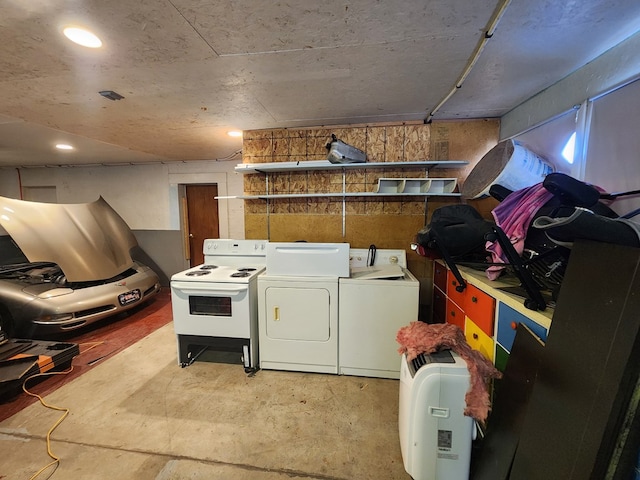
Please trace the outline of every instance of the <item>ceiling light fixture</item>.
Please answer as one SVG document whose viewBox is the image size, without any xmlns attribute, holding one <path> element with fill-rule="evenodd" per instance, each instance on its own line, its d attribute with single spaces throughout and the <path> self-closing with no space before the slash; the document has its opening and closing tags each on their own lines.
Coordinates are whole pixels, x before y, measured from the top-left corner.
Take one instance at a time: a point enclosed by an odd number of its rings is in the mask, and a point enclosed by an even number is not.
<svg viewBox="0 0 640 480">
<path fill-rule="evenodd" d="M 234 130 L 235 131 L 231 131 L 227 132 L 228 135 L 232 137 L 241 137 L 243 132 Z"/>
<path fill-rule="evenodd" d="M 56 144 L 56 148 L 60 150 L 73 150 L 74 148 L 74 147 L 68 144 Z"/>
<path fill-rule="evenodd" d="M 119 100 L 125 98 L 125 97 L 121 95 L 116 92 L 110 90 L 106 90 L 104 91 L 100 91 L 99 94 L 108 99 L 115 101 L 115 100 Z"/>
<path fill-rule="evenodd" d="M 81 28 L 75 27 L 67 27 L 63 29 L 64 35 L 73 42 L 85 47 L 92 48 L 98 48 L 102 46 L 102 42 L 96 35 L 89 31 Z"/>
</svg>

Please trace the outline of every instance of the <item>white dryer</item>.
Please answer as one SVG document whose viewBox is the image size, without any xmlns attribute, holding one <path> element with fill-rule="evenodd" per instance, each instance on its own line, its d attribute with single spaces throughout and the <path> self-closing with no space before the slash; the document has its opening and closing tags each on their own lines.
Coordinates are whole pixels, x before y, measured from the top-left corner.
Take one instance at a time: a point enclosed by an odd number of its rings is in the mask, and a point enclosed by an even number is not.
<svg viewBox="0 0 640 480">
<path fill-rule="evenodd" d="M 419 282 L 407 269 L 405 250 L 385 249 L 377 249 L 374 259 L 372 253 L 365 249 L 351 249 L 350 254 L 351 277 L 339 279 L 339 374 L 398 379 L 400 375 L 398 345 L 396 341 L 397 330 L 418 319 L 419 295 Z"/>
<path fill-rule="evenodd" d="M 337 374 L 338 277 L 304 277 L 263 275 L 258 278 L 258 304 L 260 359 L 260 368 L 266 369 Z"/>
<path fill-rule="evenodd" d="M 348 260 L 349 244 L 308 243 L 304 242 L 276 242 L 268 244 L 266 255 L 267 267 L 266 273 L 258 277 L 258 323 L 260 354 L 260 368 L 268 369 L 338 374 L 338 276 L 348 274 L 349 267 Z"/>
</svg>

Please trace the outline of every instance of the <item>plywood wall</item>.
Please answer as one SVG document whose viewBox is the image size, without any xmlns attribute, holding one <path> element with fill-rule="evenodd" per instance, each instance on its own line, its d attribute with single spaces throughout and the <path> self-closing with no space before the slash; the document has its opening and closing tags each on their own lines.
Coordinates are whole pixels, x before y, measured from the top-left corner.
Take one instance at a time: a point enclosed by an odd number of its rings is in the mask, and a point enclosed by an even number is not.
<svg viewBox="0 0 640 480">
<path fill-rule="evenodd" d="M 367 162 L 435 161 L 462 160 L 470 162 L 466 168 L 423 169 L 349 169 L 346 176 L 346 192 L 375 192 L 379 178 L 426 177 L 457 178 L 460 185 L 476 163 L 493 147 L 498 143 L 499 121 L 495 119 L 463 121 L 445 121 L 428 124 L 369 125 L 338 128 L 281 129 L 273 130 L 245 131 L 243 142 L 243 163 L 301 162 L 327 159 L 326 144 L 331 141 L 332 132 L 343 141 L 364 151 L 367 155 Z M 343 218 L 343 199 L 339 198 L 306 198 L 266 200 L 245 200 L 245 238 L 267 238 L 272 241 L 347 242 L 354 248 L 367 248 L 373 244 L 378 248 L 406 249 L 410 269 L 425 285 L 422 302 L 430 303 L 431 263 L 410 250 L 410 245 L 418 231 L 427 223 L 434 209 L 446 204 L 460 202 L 459 198 L 443 197 L 361 197 L 347 198 L 344 205 L 345 213 Z M 340 171 L 301 171 L 270 173 L 268 193 L 310 193 L 341 192 L 343 179 Z M 249 174 L 244 176 L 244 190 L 246 195 L 267 193 L 267 184 L 263 174 Z"/>
</svg>

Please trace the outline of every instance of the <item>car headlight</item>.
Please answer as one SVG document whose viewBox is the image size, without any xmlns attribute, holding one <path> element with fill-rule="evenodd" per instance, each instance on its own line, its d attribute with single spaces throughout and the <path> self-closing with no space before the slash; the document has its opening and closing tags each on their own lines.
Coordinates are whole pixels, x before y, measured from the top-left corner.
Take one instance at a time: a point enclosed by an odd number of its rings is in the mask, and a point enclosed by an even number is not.
<svg viewBox="0 0 640 480">
<path fill-rule="evenodd" d="M 67 295 L 74 293 L 74 290 L 70 288 L 53 288 L 55 289 L 48 290 L 38 295 L 41 298 L 51 298 L 60 296 Z"/>
<path fill-rule="evenodd" d="M 69 320 L 73 320 L 73 314 L 69 313 L 63 313 L 59 314 L 47 314 L 39 316 L 36 320 L 36 322 L 57 322 Z"/>
</svg>

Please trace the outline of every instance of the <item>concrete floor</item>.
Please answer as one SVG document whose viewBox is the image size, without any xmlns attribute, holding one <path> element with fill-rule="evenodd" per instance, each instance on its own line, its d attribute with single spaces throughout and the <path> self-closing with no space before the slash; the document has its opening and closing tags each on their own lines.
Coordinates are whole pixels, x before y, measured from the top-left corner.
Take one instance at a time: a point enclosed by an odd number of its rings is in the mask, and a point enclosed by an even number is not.
<svg viewBox="0 0 640 480">
<path fill-rule="evenodd" d="M 397 430 L 398 380 L 272 371 L 260 371 L 253 377 L 247 376 L 240 365 L 198 361 L 183 370 L 177 364 L 174 328 L 170 323 L 45 397 L 46 403 L 71 409 L 69 415 L 52 434 L 51 451 L 61 459 L 57 470 L 49 469 L 38 478 L 69 479 L 167 480 L 171 479 L 278 480 L 290 479 L 355 480 L 359 479 L 410 480 L 403 468 Z M 27 479 L 48 463 L 46 434 L 62 414 L 37 404 L 29 406 L 0 423 L 0 479 Z"/>
</svg>

